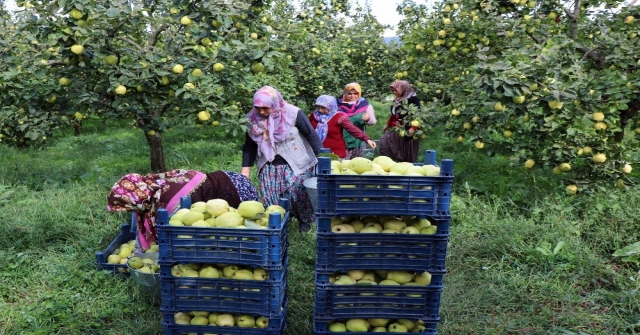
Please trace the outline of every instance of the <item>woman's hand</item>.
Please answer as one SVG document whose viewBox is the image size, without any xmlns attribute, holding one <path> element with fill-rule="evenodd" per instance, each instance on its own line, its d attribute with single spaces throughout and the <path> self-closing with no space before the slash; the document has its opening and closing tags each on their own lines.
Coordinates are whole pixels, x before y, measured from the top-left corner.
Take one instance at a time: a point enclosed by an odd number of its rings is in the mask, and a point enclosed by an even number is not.
<svg viewBox="0 0 640 335">
<path fill-rule="evenodd" d="M 250 172 L 251 168 L 249 167 L 242 167 L 241 172 L 241 174 L 248 178 L 250 178 Z"/>
<path fill-rule="evenodd" d="M 369 146 L 373 149 L 377 148 L 376 147 L 376 143 L 372 140 L 368 140 L 366 141 Z"/>
<path fill-rule="evenodd" d="M 413 128 L 409 128 L 408 131 L 409 136 L 413 136 L 415 132 L 415 129 L 412 127 Z"/>
<path fill-rule="evenodd" d="M 368 122 L 369 120 L 369 115 L 365 113 L 362 114 L 362 119 L 364 122 Z"/>
</svg>

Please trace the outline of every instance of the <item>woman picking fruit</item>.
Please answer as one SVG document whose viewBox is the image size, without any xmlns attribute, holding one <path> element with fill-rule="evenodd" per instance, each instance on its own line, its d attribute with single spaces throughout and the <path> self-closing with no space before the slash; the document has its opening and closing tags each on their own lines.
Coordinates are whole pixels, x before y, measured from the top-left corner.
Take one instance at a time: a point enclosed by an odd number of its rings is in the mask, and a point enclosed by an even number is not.
<svg viewBox="0 0 640 335">
<path fill-rule="evenodd" d="M 166 209 L 170 214 L 180 209 L 180 198 L 184 196 L 190 196 L 192 203 L 214 199 L 225 199 L 231 207 L 236 207 L 243 201 L 259 199 L 256 189 L 248 178 L 240 174 L 227 171 L 218 171 L 210 173 L 204 173 L 193 170 L 174 170 L 163 173 L 142 175 L 138 174 L 127 174 L 115 183 L 109 193 L 107 209 L 111 211 L 128 211 L 136 213 L 137 220 L 136 253 L 148 249 L 152 242 L 157 242 L 156 219 L 158 209 Z"/>
<path fill-rule="evenodd" d="M 410 105 L 420 108 L 420 100 L 417 96 L 414 90 L 408 81 L 401 80 L 393 82 L 390 86 L 390 91 L 395 95 L 391 108 L 391 113 L 383 129 L 383 135 L 380 141 L 380 154 L 389 157 L 397 162 L 415 162 L 417 158 L 419 150 L 419 141 L 415 140 L 413 136 L 417 128 L 404 119 L 408 115 L 406 107 Z M 396 128 L 395 131 L 388 131 L 390 128 Z"/>
</svg>

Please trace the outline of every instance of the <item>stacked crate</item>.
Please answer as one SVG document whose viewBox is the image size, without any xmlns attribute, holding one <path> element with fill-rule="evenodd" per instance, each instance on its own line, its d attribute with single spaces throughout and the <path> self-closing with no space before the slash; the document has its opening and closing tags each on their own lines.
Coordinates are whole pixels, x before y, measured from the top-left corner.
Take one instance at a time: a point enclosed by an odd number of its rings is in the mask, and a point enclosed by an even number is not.
<svg viewBox="0 0 640 335">
<path fill-rule="evenodd" d="M 320 158 L 318 166 L 317 247 L 318 251 L 315 273 L 316 295 L 314 310 L 314 331 L 316 335 L 333 334 L 329 327 L 335 321 L 343 323 L 351 319 L 375 319 L 408 320 L 421 324 L 411 334 L 437 334 L 437 324 L 439 320 L 440 297 L 444 286 L 443 279 L 446 272 L 445 261 L 449 236 L 450 214 L 450 202 L 453 178 L 453 160 L 442 160 L 438 177 L 415 176 L 347 175 L 331 175 L 331 161 L 327 158 Z M 369 215 L 427 218 L 438 230 L 432 235 L 416 234 L 333 233 L 331 223 L 333 217 L 364 216 Z M 407 271 L 418 274 L 428 271 L 432 276 L 429 286 L 387 285 L 337 285 L 330 282 L 331 275 L 344 274 L 350 270 L 372 270 Z M 428 149 L 425 153 L 425 164 L 436 165 L 436 152 Z M 398 334 L 396 330 L 387 334 Z"/>
<path fill-rule="evenodd" d="M 157 223 L 159 251 L 160 277 L 162 296 L 161 311 L 163 315 L 163 326 L 164 334 L 184 334 L 279 335 L 284 333 L 287 304 L 286 294 L 287 286 L 287 223 L 289 218 L 288 203 L 285 199 L 279 204 L 288 211 L 282 220 L 280 213 L 270 213 L 268 229 L 245 229 L 175 226 L 169 225 L 169 213 L 165 210 L 159 210 Z M 243 280 L 224 278 L 194 278 L 172 275 L 172 268 L 177 265 L 190 263 L 201 264 L 236 265 L 252 268 L 261 268 L 268 271 L 266 280 Z M 256 320 L 261 316 L 268 320 L 268 326 L 261 328 L 245 328 L 241 327 L 184 324 L 176 323 L 174 317 L 178 313 L 188 313 L 194 311 L 199 311 L 222 314 L 243 315 L 253 316 Z M 192 202 L 188 196 L 181 200 L 181 208 L 190 208 Z"/>
</svg>

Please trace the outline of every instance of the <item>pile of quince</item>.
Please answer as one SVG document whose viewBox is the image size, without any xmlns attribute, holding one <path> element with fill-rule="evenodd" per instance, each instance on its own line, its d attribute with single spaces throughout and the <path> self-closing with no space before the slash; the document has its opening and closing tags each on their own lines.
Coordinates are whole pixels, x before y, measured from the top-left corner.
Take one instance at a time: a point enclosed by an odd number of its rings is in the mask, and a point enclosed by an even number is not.
<svg viewBox="0 0 640 335">
<path fill-rule="evenodd" d="M 328 325 L 328 330 L 332 332 L 379 332 L 402 333 L 419 333 L 425 331 L 424 322 L 420 320 L 399 319 L 371 318 L 369 319 L 353 319 L 334 321 Z"/>
<path fill-rule="evenodd" d="M 272 205 L 265 208 L 261 202 L 257 201 L 245 201 L 241 202 L 237 209 L 229 206 L 228 202 L 223 199 L 213 199 L 206 202 L 197 202 L 192 204 L 190 208 L 184 208 L 180 209 L 169 218 L 169 225 L 174 226 L 207 227 L 249 229 L 266 229 L 268 226 L 269 215 L 272 213 L 280 213 L 283 220 L 286 212 L 284 208 L 278 205 Z"/>
<path fill-rule="evenodd" d="M 367 215 L 363 216 L 336 216 L 331 218 L 331 230 L 335 233 L 372 233 L 395 234 L 420 234 L 431 235 L 437 233 L 437 226 L 432 225 L 428 219 L 411 216 L 398 217 L 383 215 Z"/>
<path fill-rule="evenodd" d="M 418 273 L 414 272 L 395 270 L 349 270 L 345 273 L 334 273 L 329 276 L 329 282 L 334 285 L 360 285 L 364 286 L 377 285 L 391 285 L 396 286 L 400 285 L 411 286 L 427 286 L 431 284 L 432 275 L 427 271 Z"/>
<path fill-rule="evenodd" d="M 263 329 L 268 327 L 269 323 L 269 319 L 263 316 L 256 316 L 245 314 L 239 314 L 219 313 L 203 311 L 192 311 L 187 313 L 179 312 L 174 314 L 174 323 L 181 325 L 212 326 L 229 327 L 254 328 L 258 328 Z"/>
<path fill-rule="evenodd" d="M 234 279 L 239 280 L 267 280 L 269 277 L 269 271 L 262 268 L 252 268 L 240 265 L 212 264 L 185 263 L 175 265 L 171 268 L 171 272 L 174 277 L 210 278 Z"/>
</svg>

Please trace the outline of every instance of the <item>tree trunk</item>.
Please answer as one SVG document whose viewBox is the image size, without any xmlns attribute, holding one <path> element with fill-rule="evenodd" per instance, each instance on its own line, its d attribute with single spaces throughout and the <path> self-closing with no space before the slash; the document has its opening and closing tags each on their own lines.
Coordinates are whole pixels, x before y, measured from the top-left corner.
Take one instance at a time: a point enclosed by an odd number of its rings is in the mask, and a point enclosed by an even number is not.
<svg viewBox="0 0 640 335">
<path fill-rule="evenodd" d="M 150 153 L 151 169 L 153 173 L 165 172 L 166 170 L 162 144 L 161 134 L 157 131 L 153 136 L 145 134 L 149 148 Z"/>
<path fill-rule="evenodd" d="M 76 136 L 80 136 L 82 131 L 82 125 L 81 121 L 75 120 L 74 123 L 74 135 Z"/>
<path fill-rule="evenodd" d="M 614 137 L 615 142 L 622 142 L 624 138 L 625 133 L 625 129 L 629 121 L 629 120 L 633 118 L 640 108 L 640 101 L 635 100 L 630 102 L 629 109 L 620 112 L 620 126 L 622 130 L 616 133 Z"/>
</svg>

